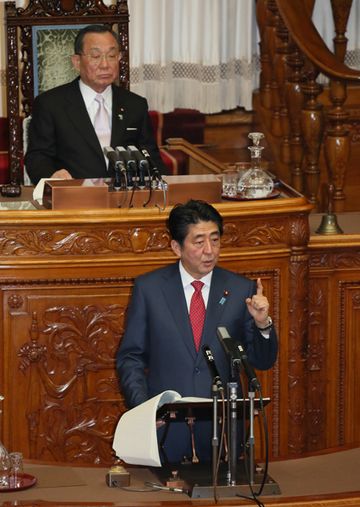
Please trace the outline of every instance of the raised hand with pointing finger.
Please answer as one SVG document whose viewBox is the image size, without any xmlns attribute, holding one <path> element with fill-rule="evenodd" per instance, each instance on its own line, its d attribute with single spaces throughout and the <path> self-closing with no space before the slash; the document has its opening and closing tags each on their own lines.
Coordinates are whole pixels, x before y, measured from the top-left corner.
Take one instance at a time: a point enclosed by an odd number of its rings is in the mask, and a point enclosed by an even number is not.
<svg viewBox="0 0 360 507">
<path fill-rule="evenodd" d="M 268 328 L 271 323 L 268 312 L 269 310 L 269 302 L 267 298 L 263 293 L 263 287 L 260 277 L 257 280 L 257 289 L 256 293 L 251 298 L 247 298 L 246 302 L 249 313 L 251 314 L 255 321 L 256 326 L 260 329 Z"/>
</svg>

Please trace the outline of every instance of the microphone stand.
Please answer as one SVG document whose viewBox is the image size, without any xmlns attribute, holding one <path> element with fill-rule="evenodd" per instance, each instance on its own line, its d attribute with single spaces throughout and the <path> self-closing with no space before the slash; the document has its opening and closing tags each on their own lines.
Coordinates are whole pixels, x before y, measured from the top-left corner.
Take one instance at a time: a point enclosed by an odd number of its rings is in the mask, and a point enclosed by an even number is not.
<svg viewBox="0 0 360 507">
<path fill-rule="evenodd" d="M 227 478 L 228 484 L 232 486 L 236 485 L 237 475 L 237 443 L 238 439 L 237 416 L 237 404 L 239 384 L 235 379 L 240 377 L 242 365 L 240 359 L 231 355 L 231 363 L 230 365 L 232 382 L 227 383 L 227 409 L 228 431 L 229 438 L 228 461 L 228 471 Z"/>
<path fill-rule="evenodd" d="M 237 453 L 237 402 L 238 382 L 230 382 L 227 384 L 228 414 L 228 430 L 229 438 L 228 461 L 228 468 L 227 481 L 229 485 L 234 486 L 236 483 Z"/>
<path fill-rule="evenodd" d="M 124 166 L 123 162 L 119 161 L 114 164 L 114 172 L 115 176 L 114 177 L 113 188 L 115 191 L 119 191 L 122 187 L 121 176 L 123 170 L 125 169 Z"/>
<path fill-rule="evenodd" d="M 212 447 L 212 477 L 213 487 L 216 488 L 217 466 L 219 454 L 219 449 L 218 426 L 218 396 L 219 392 L 216 382 L 213 382 L 212 386 L 213 404 L 213 424 Z"/>
<path fill-rule="evenodd" d="M 249 389 L 248 393 L 249 401 L 249 411 L 250 409 L 249 418 L 249 440 L 248 438 L 249 446 L 249 469 L 250 467 L 249 476 L 249 480 L 251 486 L 255 484 L 254 478 L 255 466 L 255 448 L 254 425 L 254 421 L 255 413 L 254 409 L 255 391 L 253 387 L 251 382 L 249 382 Z"/>
</svg>

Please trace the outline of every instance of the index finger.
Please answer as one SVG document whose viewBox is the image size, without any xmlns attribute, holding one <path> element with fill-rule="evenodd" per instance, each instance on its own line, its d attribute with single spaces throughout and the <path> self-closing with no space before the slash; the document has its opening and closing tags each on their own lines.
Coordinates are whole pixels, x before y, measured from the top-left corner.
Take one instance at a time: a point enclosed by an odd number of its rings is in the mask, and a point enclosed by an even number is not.
<svg viewBox="0 0 360 507">
<path fill-rule="evenodd" d="M 260 278 L 258 278 L 257 281 L 257 295 L 263 295 L 263 286 Z"/>
</svg>

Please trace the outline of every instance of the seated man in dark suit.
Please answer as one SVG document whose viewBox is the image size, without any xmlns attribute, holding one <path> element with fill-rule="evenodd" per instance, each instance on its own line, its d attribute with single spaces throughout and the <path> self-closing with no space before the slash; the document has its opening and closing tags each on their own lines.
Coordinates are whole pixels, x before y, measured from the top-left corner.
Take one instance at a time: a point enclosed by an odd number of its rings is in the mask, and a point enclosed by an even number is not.
<svg viewBox="0 0 360 507">
<path fill-rule="evenodd" d="M 25 158 L 26 168 L 32 182 L 36 184 L 40 178 L 49 177 L 69 179 L 74 178 L 97 178 L 113 176 L 103 153 L 103 146 L 134 146 L 146 149 L 160 172 L 166 172 L 153 133 L 146 99 L 113 84 L 118 76 L 120 55 L 118 40 L 115 33 L 103 25 L 89 25 L 80 31 L 75 40 L 75 53 L 72 57 L 72 63 L 79 72 L 80 77 L 69 83 L 50 90 L 39 95 L 34 102 L 29 131 L 29 144 Z"/>
<path fill-rule="evenodd" d="M 171 237 L 171 248 L 180 261 L 141 276 L 136 279 L 127 317 L 126 329 L 117 356 L 117 370 L 120 383 L 127 405 L 131 408 L 166 390 L 174 390 L 184 397 L 192 396 L 210 398 L 212 394 L 212 376 L 201 348 L 206 344 L 213 354 L 223 385 L 231 380 L 230 361 L 217 337 L 217 327 L 225 326 L 231 337 L 244 348 L 250 364 L 256 368 L 264 370 L 273 366 L 277 356 L 277 336 L 268 313 L 269 303 L 263 292 L 263 287 L 259 278 L 256 282 L 217 266 L 220 250 L 220 241 L 223 230 L 222 218 L 216 209 L 203 201 L 191 200 L 185 204 L 175 206 L 170 213 L 168 224 Z M 192 458 L 189 432 L 184 423 L 171 423 L 165 444 L 165 451 L 169 462 L 179 462 L 185 457 Z M 196 422 L 195 427 L 195 439 L 196 453 L 201 461 L 209 461 L 211 457 L 211 423 Z M 195 308 L 196 298 L 203 308 L 201 320 Z M 200 281 L 200 295 L 198 286 Z"/>
</svg>

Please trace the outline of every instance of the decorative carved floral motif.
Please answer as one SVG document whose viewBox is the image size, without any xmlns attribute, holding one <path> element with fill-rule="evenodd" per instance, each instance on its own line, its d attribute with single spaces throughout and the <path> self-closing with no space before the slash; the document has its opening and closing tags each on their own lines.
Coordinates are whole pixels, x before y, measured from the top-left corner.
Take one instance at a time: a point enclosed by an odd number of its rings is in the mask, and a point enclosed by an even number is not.
<svg viewBox="0 0 360 507">
<path fill-rule="evenodd" d="M 158 251 L 170 249 L 170 239 L 168 231 L 165 227 L 152 227 L 121 228 L 115 229 L 84 229 L 76 231 L 70 231 L 58 229 L 28 229 L 24 231 L 4 229 L 0 231 L 0 255 L 6 256 L 67 255 L 95 255 L 131 253 L 141 253 Z M 275 245 L 285 241 L 286 227 L 277 225 L 261 224 L 225 223 L 222 241 L 223 246 L 233 247 L 246 246 Z"/>
<path fill-rule="evenodd" d="M 31 456 L 41 459 L 109 464 L 113 461 L 111 444 L 114 432 L 119 416 L 125 409 L 119 393 L 118 381 L 115 377 L 114 357 L 123 331 L 125 308 L 116 304 L 103 306 L 88 305 L 83 307 L 59 306 L 48 308 L 41 317 L 34 313 L 31 329 L 31 341 L 20 348 L 18 354 L 21 359 L 20 369 L 28 378 L 28 394 L 27 417 L 29 428 Z"/>
<path fill-rule="evenodd" d="M 61 16 L 106 14 L 114 13 L 119 14 L 125 12 L 126 3 L 125 0 L 118 0 L 116 4 L 108 6 L 104 4 L 102 0 L 30 0 L 27 7 L 18 9 L 19 14 L 25 16 L 34 16 L 38 17 L 46 15 L 47 16 Z"/>
<path fill-rule="evenodd" d="M 98 230 L 94 229 L 88 229 L 72 232 L 65 230 L 37 229 L 22 231 L 0 230 L 0 255 L 7 256 L 66 255 L 76 256 L 133 253 L 159 251 L 169 248 L 169 232 L 163 227 L 145 228 L 135 227 L 137 228 L 109 229 L 103 228 Z"/>
<path fill-rule="evenodd" d="M 269 244 L 278 244 L 285 240 L 284 237 L 286 233 L 285 227 L 277 225 L 272 226 L 268 223 L 259 225 L 257 224 L 253 224 L 249 221 L 248 223 L 240 223 L 226 222 L 224 225 L 224 231 L 222 239 L 222 246 L 257 246 Z"/>
<path fill-rule="evenodd" d="M 289 442 L 288 447 L 290 453 L 298 455 L 306 450 L 306 432 L 304 426 L 304 421 L 306 417 L 306 407 L 305 398 L 306 392 L 304 380 L 306 357 L 306 340 L 308 325 L 308 313 L 305 309 L 308 307 L 307 293 L 308 270 L 307 257 L 304 255 L 293 255 L 291 259 L 290 268 L 290 285 L 289 292 L 292 296 L 289 301 L 290 327 L 288 346 L 289 353 L 288 366 L 289 408 L 288 406 L 289 422 Z"/>
<path fill-rule="evenodd" d="M 332 253 L 315 252 L 311 254 L 310 259 L 310 267 L 325 267 L 334 269 L 337 268 L 356 268 L 360 267 L 360 249 L 355 249 L 351 251 L 347 250 L 340 250 L 336 252 Z"/>
<path fill-rule="evenodd" d="M 307 393 L 307 415 L 309 423 L 308 428 L 308 450 L 312 451 L 326 447 L 325 437 L 326 433 L 326 393 L 327 379 L 326 375 L 327 369 L 326 341 L 325 337 L 326 329 L 322 323 L 327 322 L 328 293 L 327 280 L 314 278 L 311 282 L 309 289 L 310 298 L 309 305 L 310 310 L 309 315 L 309 336 L 307 348 L 307 371 L 306 375 L 308 380 Z"/>
<path fill-rule="evenodd" d="M 14 294 L 8 298 L 8 304 L 9 308 L 16 309 L 20 308 L 23 304 L 23 299 L 20 295 Z"/>
</svg>

